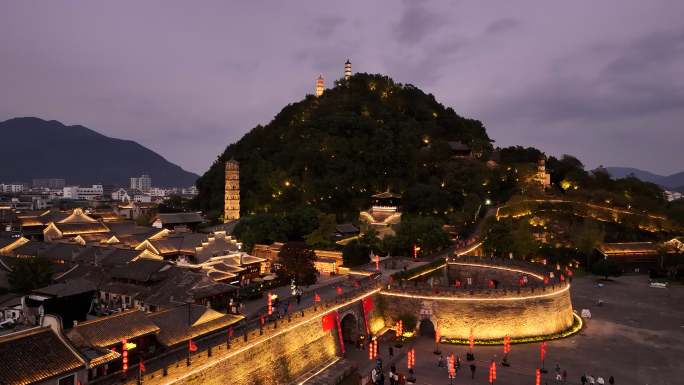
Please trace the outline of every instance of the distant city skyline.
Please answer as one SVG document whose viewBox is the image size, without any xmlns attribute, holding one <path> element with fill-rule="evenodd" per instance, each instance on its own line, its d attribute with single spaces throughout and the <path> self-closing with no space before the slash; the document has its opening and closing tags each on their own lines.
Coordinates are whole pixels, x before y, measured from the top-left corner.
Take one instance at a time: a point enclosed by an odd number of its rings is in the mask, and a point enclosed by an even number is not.
<svg viewBox="0 0 684 385">
<path fill-rule="evenodd" d="M 320 3 L 315 1 L 242 3 L 94 2 L 76 1 L 63 3 L 8 2 L 0 6 L 0 51 L 4 53 L 0 78 L 0 121 L 28 115 L 83 126 L 112 137 L 136 141 L 189 171 L 202 175 L 226 146 L 238 140 L 256 124 L 267 125 L 283 107 L 316 92 L 316 80 L 321 74 L 328 89 L 344 75 L 344 62 L 351 60 L 353 72 L 379 73 L 434 94 L 437 100 L 465 117 L 482 120 L 495 146 L 535 146 L 550 156 L 575 155 L 590 169 L 600 166 L 632 167 L 667 176 L 684 170 L 684 28 L 681 24 L 684 2 L 674 0 L 578 2 L 521 1 L 492 4 L 425 1 Z"/>
</svg>

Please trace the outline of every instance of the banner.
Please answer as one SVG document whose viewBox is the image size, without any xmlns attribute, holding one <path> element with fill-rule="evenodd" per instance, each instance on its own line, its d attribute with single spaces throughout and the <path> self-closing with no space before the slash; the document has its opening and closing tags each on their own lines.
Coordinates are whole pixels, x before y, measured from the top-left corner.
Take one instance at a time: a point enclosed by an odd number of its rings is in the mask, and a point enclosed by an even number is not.
<svg viewBox="0 0 684 385">
<path fill-rule="evenodd" d="M 345 351 L 344 342 L 343 338 L 343 334 L 341 329 L 341 325 L 338 311 L 336 309 L 335 314 L 335 318 L 337 326 L 340 342 L 341 351 L 344 355 Z"/>
<path fill-rule="evenodd" d="M 372 298 L 371 296 L 368 297 L 364 298 L 362 302 L 363 304 L 363 311 L 366 312 L 367 312 L 373 309 Z"/>
<path fill-rule="evenodd" d="M 335 325 L 334 315 L 333 313 L 329 313 L 329 314 L 323 316 L 322 319 L 322 323 L 323 331 L 326 332 L 333 328 Z"/>
</svg>

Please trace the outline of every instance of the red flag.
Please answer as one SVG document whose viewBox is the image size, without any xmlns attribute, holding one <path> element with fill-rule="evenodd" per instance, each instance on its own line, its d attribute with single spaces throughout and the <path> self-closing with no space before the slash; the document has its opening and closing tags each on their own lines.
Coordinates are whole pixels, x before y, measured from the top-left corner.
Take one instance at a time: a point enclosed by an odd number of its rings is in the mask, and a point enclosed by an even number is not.
<svg viewBox="0 0 684 385">
<path fill-rule="evenodd" d="M 316 293 L 315 294 L 315 301 L 321 301 L 321 300 L 320 296 Z"/>
<path fill-rule="evenodd" d="M 369 281 L 373 282 L 372 281 L 372 276 L 369 275 Z"/>
<path fill-rule="evenodd" d="M 265 315 L 261 314 L 261 323 L 264 324 L 265 322 L 264 316 Z"/>
<path fill-rule="evenodd" d="M 455 285 L 455 286 L 459 287 L 457 286 L 460 286 L 460 281 L 456 280 Z"/>
<path fill-rule="evenodd" d="M 231 337 L 232 339 L 233 335 L 233 331 L 232 326 L 230 326 L 229 331 L 229 337 Z"/>
<path fill-rule="evenodd" d="M 369 311 L 373 308 L 372 297 L 369 296 L 369 297 L 364 298 L 362 302 L 363 306 L 363 309 L 364 313 Z"/>
<path fill-rule="evenodd" d="M 549 280 L 547 276 L 544 280 L 544 283 L 547 284 L 548 284 Z"/>
<path fill-rule="evenodd" d="M 560 275 L 560 279 L 561 281 L 565 280 L 565 278 L 563 274 Z"/>
<path fill-rule="evenodd" d="M 390 283 L 391 282 L 393 282 L 393 278 L 391 275 L 389 278 Z"/>
<path fill-rule="evenodd" d="M 195 351 L 197 350 L 197 346 L 191 341 L 193 340 L 189 340 L 189 350 L 191 351 Z"/>
<path fill-rule="evenodd" d="M 146 370 L 145 366 L 144 365 L 143 360 L 144 359 L 140 358 L 140 370 L 143 372 L 147 371 Z"/>
<path fill-rule="evenodd" d="M 494 285 L 493 281 L 491 280 L 490 279 L 489 284 L 490 287 Z"/>
<path fill-rule="evenodd" d="M 572 276 L 572 271 L 568 270 L 568 276 Z"/>
<path fill-rule="evenodd" d="M 337 289 L 337 293 L 340 294 L 342 293 L 342 291 L 341 287 L 338 286 Z"/>
<path fill-rule="evenodd" d="M 334 313 L 329 313 L 329 314 L 322 316 L 322 323 L 323 331 L 325 332 L 334 328 L 335 324 L 335 322 Z"/>
<path fill-rule="evenodd" d="M 520 286 L 522 286 L 524 282 L 523 283 L 523 279 L 520 279 L 519 282 Z"/>
<path fill-rule="evenodd" d="M 435 294 L 439 294 L 439 290 L 438 287 L 435 287 Z"/>
<path fill-rule="evenodd" d="M 360 286 L 358 285 L 358 281 L 355 281 L 354 283 L 355 287 L 356 287 Z"/>
</svg>

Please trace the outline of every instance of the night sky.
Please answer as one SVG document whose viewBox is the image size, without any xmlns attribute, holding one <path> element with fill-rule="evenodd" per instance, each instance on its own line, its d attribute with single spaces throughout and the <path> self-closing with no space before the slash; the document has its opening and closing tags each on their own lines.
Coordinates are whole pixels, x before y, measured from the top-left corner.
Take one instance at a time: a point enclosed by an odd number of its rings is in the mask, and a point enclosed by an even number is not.
<svg viewBox="0 0 684 385">
<path fill-rule="evenodd" d="M 31 116 L 85 126 L 111 137 L 135 140 L 188 170 L 202 174 L 225 148 L 257 124 L 266 124 L 286 105 L 315 92 L 316 79 L 322 74 L 328 88 L 343 75 L 345 60 L 351 60 L 354 72 L 381 73 L 401 83 L 412 83 L 465 117 L 482 120 L 495 146 L 521 145 L 538 147 L 548 155 L 575 154 L 590 169 L 600 165 L 634 167 L 666 175 L 684 170 L 684 1 L 633 0 L 569 1 L 289 1 L 144 1 L 70 1 L 66 2 L 4 1 L 0 6 L 0 121 L 16 117 Z"/>
</svg>

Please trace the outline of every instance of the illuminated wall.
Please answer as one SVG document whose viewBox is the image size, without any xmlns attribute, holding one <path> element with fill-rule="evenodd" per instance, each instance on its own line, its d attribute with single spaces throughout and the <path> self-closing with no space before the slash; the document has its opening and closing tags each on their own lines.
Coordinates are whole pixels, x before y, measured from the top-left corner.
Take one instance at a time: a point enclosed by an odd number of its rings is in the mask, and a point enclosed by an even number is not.
<svg viewBox="0 0 684 385">
<path fill-rule="evenodd" d="M 547 335 L 562 331 L 572 326 L 574 320 L 568 285 L 556 278 L 547 286 L 534 276 L 539 273 L 538 266 L 531 265 L 529 274 L 504 270 L 505 266 L 499 265 L 497 269 L 485 267 L 461 266 L 456 269 L 463 277 L 473 277 L 473 284 L 477 285 L 472 292 L 463 286 L 449 289 L 443 288 L 436 294 L 434 288 L 420 285 L 416 287 L 412 283 L 402 286 L 394 283 L 389 291 L 385 288 L 381 294 L 386 303 L 384 315 L 386 324 L 394 324 L 401 314 L 408 312 L 417 316 L 419 321 L 428 319 L 439 326 L 442 336 L 449 338 L 468 339 L 471 328 L 475 339 L 498 339 L 508 335 L 514 338 Z M 517 283 L 521 274 L 528 277 L 529 286 L 518 290 Z M 484 283 L 491 279 L 496 279 L 500 282 L 499 289 L 490 288 Z M 519 268 L 521 263 L 515 263 L 515 269 Z"/>
<path fill-rule="evenodd" d="M 274 324 L 267 324 L 263 329 L 263 335 L 259 329 L 248 332 L 246 342 L 243 335 L 236 335 L 232 340 L 230 350 L 225 343 L 211 347 L 211 356 L 205 346 L 198 342 L 199 351 L 192 355 L 191 365 L 187 366 L 185 360 L 168 363 L 166 376 L 163 369 L 153 371 L 147 363 L 148 370 L 143 379 L 144 385 L 179 384 L 287 384 L 329 359 L 341 355 L 338 332 L 336 328 L 323 332 L 321 317 L 339 307 L 341 313 L 351 306 L 358 315 L 362 312 L 360 298 L 364 297 L 363 293 L 369 293 L 380 288 L 376 285 L 370 285 L 320 304 L 315 309 L 309 308 L 304 310 L 304 315 L 300 312 L 294 312 L 290 322 L 286 317 Z"/>
</svg>

